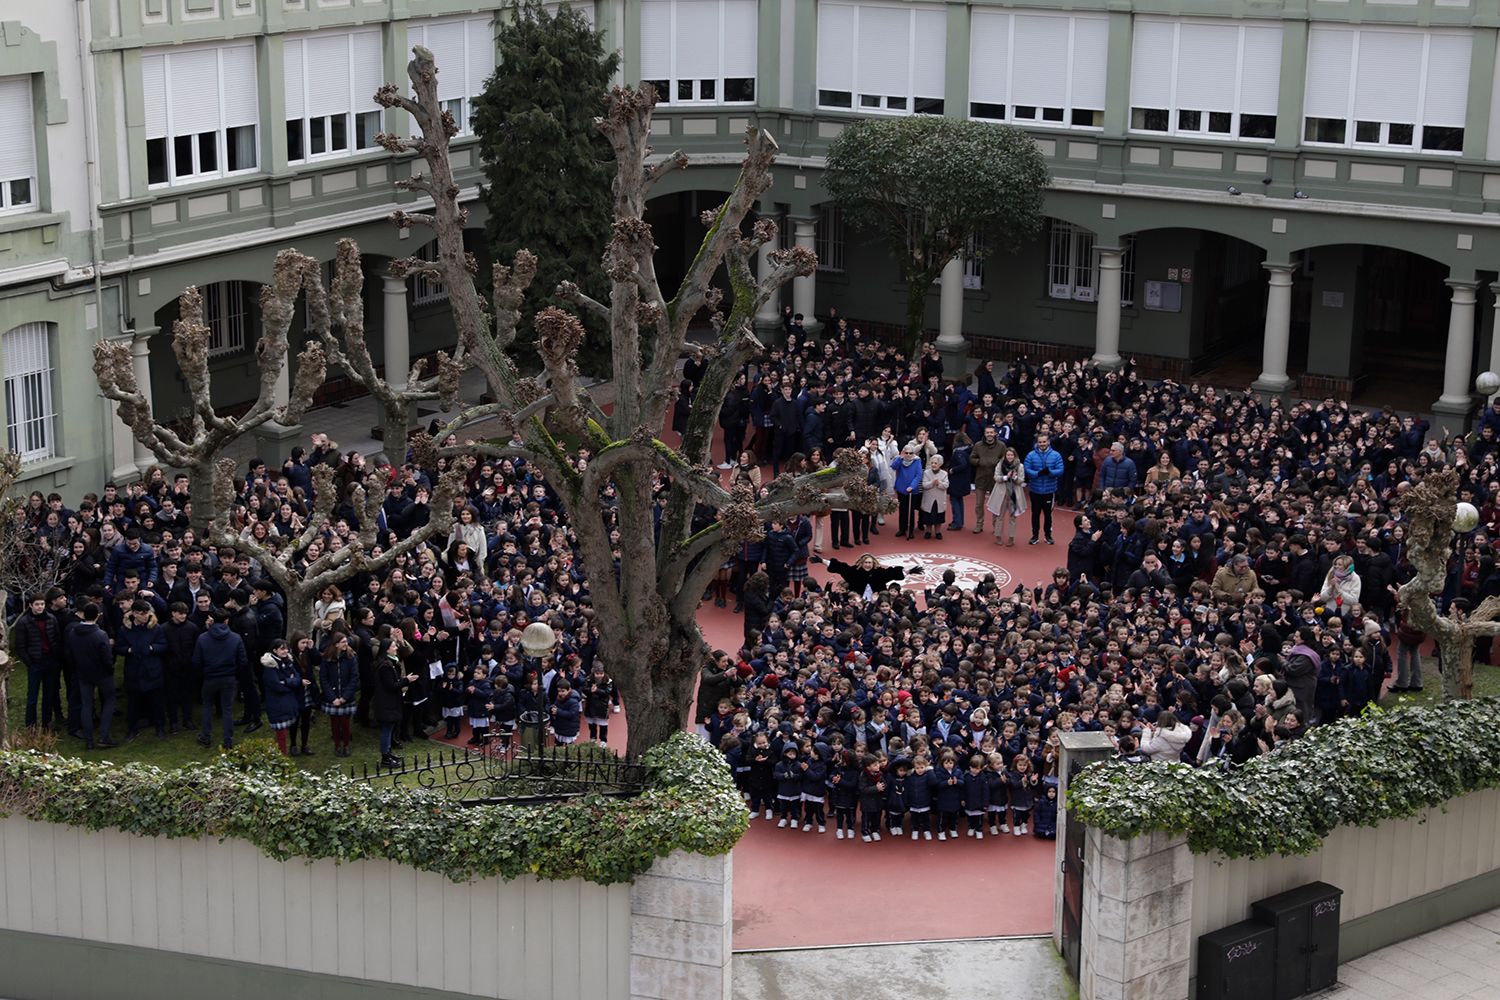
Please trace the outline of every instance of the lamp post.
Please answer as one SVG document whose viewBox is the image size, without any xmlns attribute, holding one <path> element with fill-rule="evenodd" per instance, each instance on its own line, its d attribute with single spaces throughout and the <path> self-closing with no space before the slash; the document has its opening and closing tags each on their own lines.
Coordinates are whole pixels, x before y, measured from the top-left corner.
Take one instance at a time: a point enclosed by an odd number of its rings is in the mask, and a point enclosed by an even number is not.
<svg viewBox="0 0 1500 1000">
<path fill-rule="evenodd" d="M 1475 380 L 1475 386 L 1478 393 L 1486 397 L 1486 402 L 1492 402 L 1498 393 L 1500 395 L 1500 375 L 1493 371 L 1485 371 L 1478 374 Z"/>
<path fill-rule="evenodd" d="M 539 702 L 536 721 L 536 749 L 539 754 L 544 744 L 545 721 L 547 708 L 545 688 L 541 686 L 542 665 L 544 660 L 552 654 L 557 642 L 556 632 L 544 622 L 538 621 L 530 624 L 524 629 L 520 640 L 523 653 L 529 660 L 535 660 L 539 685 Z"/>
</svg>

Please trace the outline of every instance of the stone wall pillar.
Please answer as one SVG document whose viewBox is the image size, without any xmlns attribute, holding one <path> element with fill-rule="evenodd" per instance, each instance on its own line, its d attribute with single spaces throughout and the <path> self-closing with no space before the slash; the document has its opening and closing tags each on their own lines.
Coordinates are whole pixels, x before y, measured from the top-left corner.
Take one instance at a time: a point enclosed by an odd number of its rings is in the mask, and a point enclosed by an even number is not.
<svg viewBox="0 0 1500 1000">
<path fill-rule="evenodd" d="M 679 851 L 659 860 L 631 885 L 630 997 L 634 1000 L 731 1000 L 732 865 L 731 854 L 709 857 Z"/>
<path fill-rule="evenodd" d="M 793 277 L 793 312 L 803 316 L 803 329 L 810 334 L 817 334 L 821 329 L 821 323 L 815 318 L 816 298 L 816 271 L 811 275 Z M 791 218 L 795 246 L 816 253 L 816 227 L 818 221 L 816 217 Z"/>
<path fill-rule="evenodd" d="M 1093 360 L 1096 365 L 1111 370 L 1121 368 L 1122 360 L 1119 351 L 1122 308 L 1121 304 L 1122 274 L 1124 249 L 1119 247 L 1098 247 L 1098 287 L 1096 297 L 1096 342 Z"/>
<path fill-rule="evenodd" d="M 945 377 L 952 379 L 959 378 L 967 372 L 968 343 L 963 335 L 964 279 L 964 257 L 962 251 L 947 262 L 942 271 L 940 287 L 939 329 L 936 345 L 943 359 Z"/>
<path fill-rule="evenodd" d="M 1079 993 L 1081 1000 L 1188 1000 L 1192 935 L 1192 884 L 1195 861 L 1184 836 L 1155 833 L 1124 841 L 1091 828 L 1088 833 Z"/>
<path fill-rule="evenodd" d="M 1284 393 L 1291 385 L 1288 369 L 1294 264 L 1268 263 L 1262 265 L 1268 274 L 1268 290 L 1263 345 L 1263 371 L 1253 385 L 1259 390 L 1268 393 Z"/>
<path fill-rule="evenodd" d="M 1070 843 L 1067 822 L 1066 795 L 1074 770 L 1113 757 L 1116 750 L 1109 736 L 1102 732 L 1069 732 L 1060 735 L 1061 750 L 1058 769 L 1059 778 L 1056 853 L 1053 936 L 1054 947 L 1061 953 L 1063 948 L 1062 932 L 1066 902 L 1064 895 L 1064 868 L 1070 853 L 1075 853 L 1086 845 Z"/>
</svg>

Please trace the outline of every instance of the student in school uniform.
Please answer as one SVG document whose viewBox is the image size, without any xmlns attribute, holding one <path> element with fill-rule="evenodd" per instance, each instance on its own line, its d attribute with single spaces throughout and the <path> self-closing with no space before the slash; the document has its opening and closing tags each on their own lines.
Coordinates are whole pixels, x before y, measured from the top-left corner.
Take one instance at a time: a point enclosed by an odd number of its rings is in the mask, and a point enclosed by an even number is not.
<svg viewBox="0 0 1500 1000">
<path fill-rule="evenodd" d="M 862 839 L 866 842 L 881 840 L 881 812 L 884 805 L 887 788 L 886 776 L 881 766 L 879 758 L 872 754 L 866 754 L 860 761 L 862 768 L 858 778 Z"/>
<path fill-rule="evenodd" d="M 908 803 L 908 779 L 911 768 L 911 760 L 903 756 L 894 758 L 888 765 L 886 779 L 886 797 L 885 806 L 887 827 L 894 837 L 902 837 Z"/>
<path fill-rule="evenodd" d="M 557 683 L 555 699 L 549 707 L 549 715 L 552 732 L 557 743 L 561 745 L 570 745 L 578 740 L 582 715 L 582 699 L 573 689 L 570 681 L 563 679 Z"/>
<path fill-rule="evenodd" d="M 934 804 L 938 814 L 939 824 L 938 840 L 957 839 L 958 816 L 962 806 L 964 774 L 957 768 L 956 756 L 951 749 L 943 749 L 939 765 L 928 779 L 933 788 Z"/>
<path fill-rule="evenodd" d="M 1004 756 L 998 752 L 992 752 L 988 758 L 988 766 L 985 773 L 989 791 L 988 818 L 991 834 L 997 836 L 1003 832 L 1009 832 L 1010 828 L 1007 819 L 1007 811 L 1009 803 L 1009 794 Z"/>
<path fill-rule="evenodd" d="M 588 676 L 575 685 L 583 694 L 584 717 L 588 727 L 589 739 L 604 745 L 608 743 L 609 717 L 612 705 L 618 712 L 619 697 L 615 683 L 608 675 L 603 664 L 596 662 Z"/>
<path fill-rule="evenodd" d="M 828 764 L 820 747 L 806 739 L 803 744 L 801 765 L 803 772 L 802 792 L 803 812 L 802 832 L 809 832 L 815 824 L 820 834 L 826 832 L 825 800 L 827 789 L 825 783 L 828 773 Z"/>
<path fill-rule="evenodd" d="M 746 754 L 749 770 L 747 780 L 751 818 L 763 811 L 765 820 L 770 820 L 775 799 L 774 757 L 768 734 L 762 731 L 754 734 L 751 746 Z"/>
<path fill-rule="evenodd" d="M 828 778 L 830 785 L 830 805 L 833 811 L 836 839 L 851 839 L 855 839 L 854 825 L 856 810 L 860 800 L 861 784 L 859 761 L 853 751 L 843 749 L 829 769 Z"/>
<path fill-rule="evenodd" d="M 1041 839 L 1055 839 L 1057 832 L 1057 785 L 1048 783 L 1042 796 L 1037 799 L 1033 811 L 1034 836 Z"/>
<path fill-rule="evenodd" d="M 1039 784 L 1038 777 L 1031 767 L 1029 758 L 1023 754 L 1018 754 L 1012 761 L 1010 770 L 1007 775 L 1007 783 L 1009 788 L 1012 834 L 1017 837 L 1025 835 L 1028 831 L 1028 826 L 1036 792 Z"/>
<path fill-rule="evenodd" d="M 748 789 L 749 765 L 745 758 L 746 747 L 736 735 L 726 733 L 718 744 L 732 775 L 736 788 L 742 799 L 748 799 Z M 752 811 L 751 818 L 755 817 Z"/>
<path fill-rule="evenodd" d="M 515 691 L 505 671 L 501 669 L 493 679 L 493 692 L 490 698 L 493 708 L 490 714 L 499 739 L 501 753 L 506 753 L 510 751 L 517 724 L 519 709 Z"/>
<path fill-rule="evenodd" d="M 464 716 L 466 698 L 465 685 L 457 663 L 446 664 L 444 675 L 437 682 L 437 697 L 445 725 L 444 738 L 449 740 L 459 737 Z"/>
<path fill-rule="evenodd" d="M 789 738 L 782 746 L 782 759 L 776 763 L 773 771 L 777 790 L 778 828 L 786 828 L 789 823 L 794 829 L 800 824 L 803 774 L 803 762 L 799 760 L 799 750 L 795 741 Z"/>
<path fill-rule="evenodd" d="M 913 772 L 906 783 L 906 802 L 910 815 L 912 831 L 911 837 L 915 842 L 921 835 L 925 840 L 932 841 L 932 810 L 934 798 L 934 773 L 926 753 L 919 753 L 914 759 Z"/>
<path fill-rule="evenodd" d="M 490 713 L 494 706 L 492 700 L 494 686 L 488 679 L 483 665 L 475 665 L 472 677 L 465 689 L 465 707 L 471 732 L 467 745 L 478 747 L 485 747 L 490 721 Z"/>
<path fill-rule="evenodd" d="M 963 776 L 963 803 L 966 820 L 966 832 L 968 836 L 979 840 L 983 840 L 983 828 L 988 810 L 989 798 L 989 784 L 985 769 L 986 762 L 984 757 L 979 754 L 973 754 L 968 761 L 969 765 Z"/>
</svg>

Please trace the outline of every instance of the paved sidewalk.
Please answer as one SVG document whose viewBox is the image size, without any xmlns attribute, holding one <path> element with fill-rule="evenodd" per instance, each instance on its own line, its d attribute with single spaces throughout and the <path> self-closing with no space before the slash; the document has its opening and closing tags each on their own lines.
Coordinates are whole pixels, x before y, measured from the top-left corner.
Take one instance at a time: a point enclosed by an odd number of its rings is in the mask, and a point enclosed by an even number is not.
<svg viewBox="0 0 1500 1000">
<path fill-rule="evenodd" d="M 1500 909 L 1495 909 L 1379 950 L 1339 967 L 1339 986 L 1316 996 L 1337 1000 L 1500 1000 Z"/>
<path fill-rule="evenodd" d="M 854 998 L 861 1000 L 907 1000 L 914 995 L 926 1000 L 972 1000 L 991 996 L 1014 1000 L 1066 1000 L 1078 995 L 1048 937 L 1034 937 L 761 952 L 736 952 L 733 961 L 733 1000 L 804 1000 L 821 997 Z M 902 919 L 893 911 L 892 921 Z"/>
</svg>

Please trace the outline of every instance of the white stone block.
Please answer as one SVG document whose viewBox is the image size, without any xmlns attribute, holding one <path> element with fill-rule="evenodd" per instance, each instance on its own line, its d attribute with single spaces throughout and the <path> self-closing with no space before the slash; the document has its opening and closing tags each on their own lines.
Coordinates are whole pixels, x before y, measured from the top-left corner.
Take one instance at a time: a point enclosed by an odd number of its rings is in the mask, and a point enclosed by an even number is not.
<svg viewBox="0 0 1500 1000">
<path fill-rule="evenodd" d="M 1130 863 L 1124 874 L 1124 893 L 1118 897 L 1130 903 L 1170 887 L 1192 881 L 1194 869 L 1192 854 L 1186 847 L 1182 846 Z"/>
<path fill-rule="evenodd" d="M 723 967 L 676 962 L 641 956 L 631 956 L 631 996 L 653 1000 L 728 1000 L 727 981 Z"/>
<path fill-rule="evenodd" d="M 1117 911 L 1110 911 L 1113 916 L 1116 912 L 1124 927 L 1123 940 L 1130 941 L 1190 919 L 1192 914 L 1192 882 L 1188 881 L 1165 889 L 1129 903 L 1109 901 L 1121 908 Z"/>
<path fill-rule="evenodd" d="M 1191 949 L 1191 922 L 1182 922 L 1135 938 L 1124 944 L 1124 980 L 1133 981 L 1186 961 Z"/>
<path fill-rule="evenodd" d="M 1123 942 L 1118 942 L 1086 934 L 1083 944 L 1084 953 L 1090 955 L 1096 979 L 1109 979 L 1118 982 L 1124 982 L 1126 947 Z"/>
<path fill-rule="evenodd" d="M 1179 963 L 1126 983 L 1122 1000 L 1188 1000 L 1189 976 L 1188 964 L 1186 960 Z"/>
<path fill-rule="evenodd" d="M 696 923 L 635 914 L 631 922 L 631 955 L 706 965 L 721 965 L 728 962 L 730 954 L 728 924 Z"/>
<path fill-rule="evenodd" d="M 711 857 L 685 851 L 676 851 L 664 858 L 658 859 L 648 871 L 649 875 L 699 881 L 714 882 L 721 885 L 727 884 L 731 876 L 731 854 Z"/>
<path fill-rule="evenodd" d="M 647 875 L 638 876 L 630 891 L 632 914 L 682 920 L 699 923 L 723 923 L 731 919 L 731 896 L 722 886 Z"/>
</svg>

